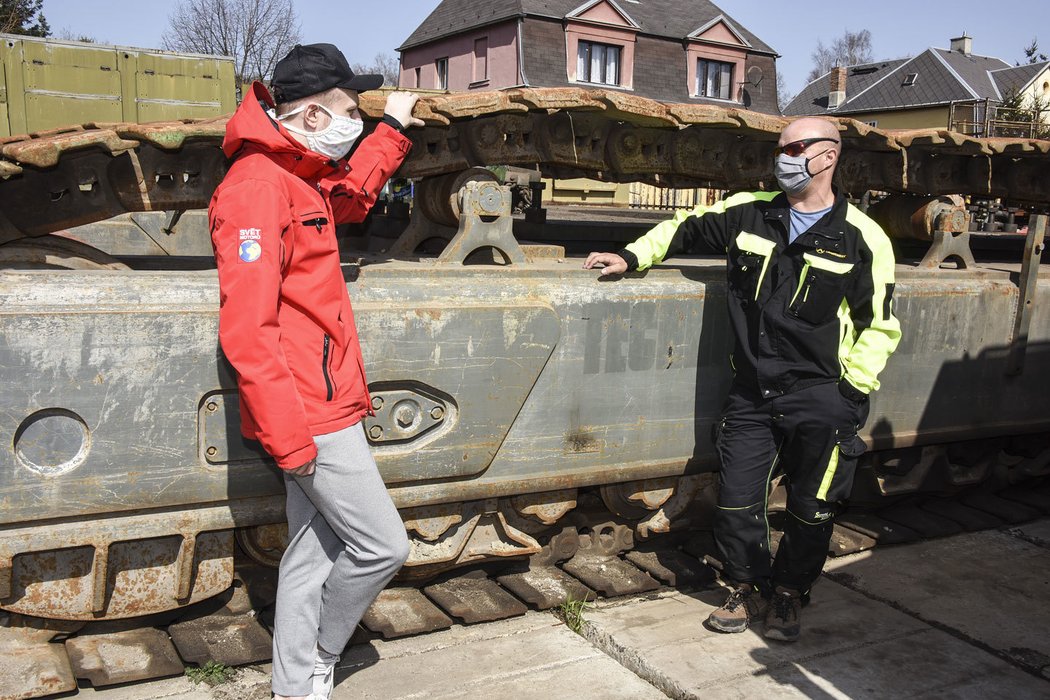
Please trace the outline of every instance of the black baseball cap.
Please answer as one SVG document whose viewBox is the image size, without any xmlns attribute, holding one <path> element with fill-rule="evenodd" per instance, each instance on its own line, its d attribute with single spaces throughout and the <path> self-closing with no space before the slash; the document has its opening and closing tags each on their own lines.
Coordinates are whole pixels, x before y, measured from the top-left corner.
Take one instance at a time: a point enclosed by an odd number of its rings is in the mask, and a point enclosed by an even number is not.
<svg viewBox="0 0 1050 700">
<path fill-rule="evenodd" d="M 326 91 L 336 86 L 360 92 L 381 87 L 384 81 L 383 75 L 355 75 L 342 52 L 334 45 L 326 43 L 297 45 L 275 65 L 271 82 L 271 89 L 276 103 L 286 103 Z"/>
</svg>

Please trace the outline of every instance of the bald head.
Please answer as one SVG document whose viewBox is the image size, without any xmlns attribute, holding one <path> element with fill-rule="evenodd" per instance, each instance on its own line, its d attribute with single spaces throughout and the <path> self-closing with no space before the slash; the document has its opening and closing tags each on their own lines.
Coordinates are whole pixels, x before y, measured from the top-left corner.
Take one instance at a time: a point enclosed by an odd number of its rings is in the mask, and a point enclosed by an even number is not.
<svg viewBox="0 0 1050 700">
<path fill-rule="evenodd" d="M 804 139 L 817 138 L 827 138 L 837 142 L 840 142 L 839 132 L 837 126 L 829 120 L 817 117 L 805 117 L 796 120 L 787 125 L 782 132 L 778 146 Z M 819 142 L 820 150 L 830 147 L 834 148 L 837 152 L 841 151 L 841 143 L 823 142 Z"/>
</svg>

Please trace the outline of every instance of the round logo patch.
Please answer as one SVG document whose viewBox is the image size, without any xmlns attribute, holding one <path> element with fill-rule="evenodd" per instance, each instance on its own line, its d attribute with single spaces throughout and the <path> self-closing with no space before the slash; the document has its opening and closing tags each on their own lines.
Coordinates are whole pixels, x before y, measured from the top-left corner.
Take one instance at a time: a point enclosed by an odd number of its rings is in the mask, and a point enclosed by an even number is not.
<svg viewBox="0 0 1050 700">
<path fill-rule="evenodd" d="M 257 241 L 251 240 L 241 242 L 239 249 L 239 257 L 244 262 L 254 262 L 261 256 L 262 250 L 261 246 Z"/>
</svg>

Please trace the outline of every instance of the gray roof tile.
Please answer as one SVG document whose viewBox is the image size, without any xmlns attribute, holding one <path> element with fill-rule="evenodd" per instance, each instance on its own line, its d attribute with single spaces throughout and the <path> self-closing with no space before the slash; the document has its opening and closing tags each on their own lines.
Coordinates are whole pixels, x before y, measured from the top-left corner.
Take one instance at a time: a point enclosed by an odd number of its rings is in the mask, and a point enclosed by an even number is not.
<svg viewBox="0 0 1050 700">
<path fill-rule="evenodd" d="M 1009 65 L 1000 59 L 972 54 L 967 55 L 959 52 L 935 48 L 927 50 L 935 53 L 945 60 L 966 84 L 976 93 L 978 98 L 998 99 L 999 95 L 991 78 L 988 73 L 990 71 L 1009 67 Z"/>
<path fill-rule="evenodd" d="M 812 82 L 784 108 L 784 114 L 794 116 L 830 113 L 846 115 L 853 113 L 912 108 L 973 99 L 999 99 L 996 83 L 989 71 L 1008 69 L 1008 64 L 995 58 L 931 48 L 913 58 L 852 67 L 847 78 L 846 102 L 834 110 L 827 110 L 828 76 L 824 76 Z M 912 85 L 905 85 L 906 76 L 913 73 L 917 75 Z M 856 74 L 858 69 L 872 68 L 876 69 L 862 76 Z"/>
<path fill-rule="evenodd" d="M 826 73 L 809 84 L 783 109 L 786 116 L 797 116 L 827 112 L 829 85 L 829 74 Z M 858 65 L 849 67 L 847 75 L 847 97 L 861 93 L 894 71 L 909 59 L 899 59 Z"/>
<path fill-rule="evenodd" d="M 1004 98 L 1009 93 L 1018 92 L 1023 89 L 1040 73 L 1050 66 L 1050 62 L 1042 62 L 992 71 L 991 75 Z"/>
<path fill-rule="evenodd" d="M 550 17 L 560 19 L 584 4 L 585 0 L 489 0 L 482 2 L 475 0 L 443 0 L 423 22 L 405 41 L 399 49 L 404 49 L 495 22 L 521 16 Z M 717 6 L 706 0 L 641 0 L 637 3 L 626 0 L 614 0 L 619 7 L 639 25 L 641 33 L 666 38 L 681 39 L 722 14 L 750 44 L 753 51 L 774 54 L 774 50 Z"/>
</svg>

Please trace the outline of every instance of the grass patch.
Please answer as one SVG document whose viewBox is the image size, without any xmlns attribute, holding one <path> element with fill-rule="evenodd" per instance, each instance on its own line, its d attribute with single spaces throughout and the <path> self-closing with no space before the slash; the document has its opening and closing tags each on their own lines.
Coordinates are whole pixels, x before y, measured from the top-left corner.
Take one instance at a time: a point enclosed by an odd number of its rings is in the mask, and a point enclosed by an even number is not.
<svg viewBox="0 0 1050 700">
<path fill-rule="evenodd" d="M 203 666 L 193 667 L 187 667 L 185 672 L 186 676 L 196 684 L 204 683 L 210 686 L 217 686 L 233 678 L 236 673 L 236 669 L 214 661 L 208 661 Z"/>
<path fill-rule="evenodd" d="M 570 597 L 558 606 L 555 613 L 566 625 L 573 632 L 579 634 L 581 631 L 585 622 L 584 614 L 589 609 L 593 607 L 593 603 L 589 602 L 585 596 L 583 599 L 577 599 Z"/>
</svg>

